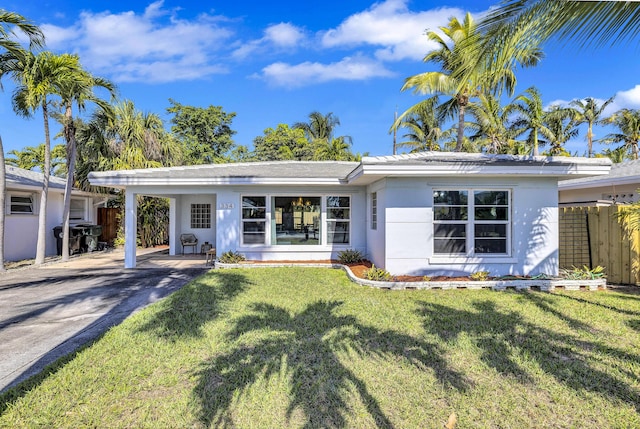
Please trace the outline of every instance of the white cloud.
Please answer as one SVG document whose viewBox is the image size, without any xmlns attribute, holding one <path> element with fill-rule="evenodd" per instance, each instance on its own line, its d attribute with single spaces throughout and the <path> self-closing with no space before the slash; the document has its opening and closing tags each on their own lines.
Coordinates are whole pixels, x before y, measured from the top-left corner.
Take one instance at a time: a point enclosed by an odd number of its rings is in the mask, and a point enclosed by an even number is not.
<svg viewBox="0 0 640 429">
<path fill-rule="evenodd" d="M 285 49 L 290 50 L 305 42 L 306 37 L 304 32 L 301 28 L 289 23 L 280 23 L 267 27 L 264 31 L 264 37 L 247 42 L 233 52 L 232 56 L 237 59 L 243 59 L 257 51 L 266 49 L 272 47 L 279 49 Z"/>
<path fill-rule="evenodd" d="M 624 108 L 631 109 L 636 109 L 640 108 L 640 83 L 634 87 L 630 89 L 622 91 L 619 91 L 616 93 L 614 101 L 608 106 L 605 112 L 608 116 L 614 112 Z"/>
<path fill-rule="evenodd" d="M 293 47 L 299 44 L 304 38 L 304 32 L 299 28 L 289 23 L 281 23 L 268 27 L 265 31 L 265 39 L 280 47 Z"/>
<path fill-rule="evenodd" d="M 396 61 L 406 59 L 421 60 L 428 51 L 437 48 L 436 44 L 429 41 L 425 35 L 427 30 L 436 30 L 441 26 L 445 26 L 451 17 L 455 16 L 461 19 L 464 15 L 465 11 L 455 8 L 443 8 L 426 11 L 416 12 L 410 11 L 407 5 L 407 0 L 387 0 L 375 4 L 368 10 L 352 15 L 342 22 L 337 28 L 329 30 L 322 35 L 321 39 L 323 47 L 348 47 L 366 45 L 379 47 L 375 54 L 378 59 L 386 61 Z"/>
<path fill-rule="evenodd" d="M 262 70 L 262 77 L 269 82 L 277 86 L 288 87 L 290 88 L 303 86 L 315 83 L 320 83 L 335 80 L 347 80 L 351 81 L 368 79 L 378 77 L 388 77 L 393 76 L 392 72 L 388 70 L 380 63 L 367 58 L 358 56 L 354 57 L 347 57 L 338 62 L 327 64 L 307 61 L 296 65 L 291 65 L 286 63 L 280 62 L 269 65 Z"/>
<path fill-rule="evenodd" d="M 180 20 L 169 11 L 162 10 L 162 0 L 149 5 L 142 15 L 131 11 L 116 13 L 107 12 L 97 13 L 83 12 L 74 27 L 66 28 L 49 25 L 41 26 L 45 32 L 48 48 L 76 52 L 80 55 L 83 65 L 95 73 L 113 77 L 121 81 L 165 82 L 178 80 L 195 79 L 225 70 L 223 66 L 215 65 L 215 59 L 227 40 L 233 35 L 232 31 L 218 25 L 221 19 L 207 15 L 202 15 L 192 21 Z"/>
</svg>

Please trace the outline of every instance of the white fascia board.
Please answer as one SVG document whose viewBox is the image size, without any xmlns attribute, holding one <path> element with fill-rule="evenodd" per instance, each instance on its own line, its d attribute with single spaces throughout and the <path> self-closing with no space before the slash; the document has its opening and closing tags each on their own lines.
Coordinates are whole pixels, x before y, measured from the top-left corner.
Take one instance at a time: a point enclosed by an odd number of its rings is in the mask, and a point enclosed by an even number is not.
<svg viewBox="0 0 640 429">
<path fill-rule="evenodd" d="M 451 165 L 420 166 L 412 165 L 401 166 L 395 165 L 361 165 L 349 175 L 348 180 L 350 184 L 366 184 L 382 177 L 413 177 L 436 176 L 471 175 L 490 177 L 516 176 L 521 177 L 553 177 L 606 175 L 611 167 L 607 165 L 546 165 L 530 166 L 526 165 L 498 166 L 471 164 L 453 164 Z"/>
<path fill-rule="evenodd" d="M 346 185 L 347 181 L 331 178 L 228 178 L 224 177 L 204 178 L 148 178 L 126 177 L 98 177 L 94 176 L 89 179 L 90 183 L 95 186 L 103 186 L 119 188 L 125 188 L 128 186 L 142 186 L 146 185 L 159 186 L 185 186 L 196 185 L 200 186 L 205 185 L 312 185 Z"/>
<path fill-rule="evenodd" d="M 626 176 L 628 177 L 606 178 L 585 182 L 564 183 L 565 181 L 559 181 L 559 190 L 569 190 L 584 189 L 606 187 L 637 184 L 640 188 L 640 176 Z M 574 182 L 571 180 L 565 180 L 568 182 Z"/>
</svg>

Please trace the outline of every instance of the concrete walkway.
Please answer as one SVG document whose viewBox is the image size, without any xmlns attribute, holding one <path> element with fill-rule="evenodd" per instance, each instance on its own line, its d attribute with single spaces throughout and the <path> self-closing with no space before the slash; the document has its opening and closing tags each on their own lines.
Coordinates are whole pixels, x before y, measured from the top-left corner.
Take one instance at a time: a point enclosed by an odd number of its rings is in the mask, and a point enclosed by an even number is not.
<svg viewBox="0 0 640 429">
<path fill-rule="evenodd" d="M 131 270 L 124 269 L 124 253 L 118 250 L 82 255 L 64 263 L 50 263 L 40 268 L 10 270 L 0 275 L 0 392 L 38 373 L 48 365 L 76 350 L 80 346 L 98 337 L 111 327 L 120 323 L 134 312 L 168 295 L 208 269 L 203 255 L 168 256 L 166 249 L 138 251 L 138 268 Z"/>
</svg>

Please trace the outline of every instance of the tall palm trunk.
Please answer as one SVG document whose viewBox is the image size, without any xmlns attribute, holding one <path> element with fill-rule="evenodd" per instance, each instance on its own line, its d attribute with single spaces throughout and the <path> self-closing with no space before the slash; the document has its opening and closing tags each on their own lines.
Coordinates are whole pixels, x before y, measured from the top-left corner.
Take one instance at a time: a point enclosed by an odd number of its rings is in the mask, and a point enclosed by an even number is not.
<svg viewBox="0 0 640 429">
<path fill-rule="evenodd" d="M 50 136 L 46 96 L 42 103 L 43 116 L 44 120 L 45 142 L 43 177 L 43 183 L 40 201 L 39 214 L 38 235 L 37 239 L 36 254 L 34 265 L 39 265 L 44 263 L 46 254 L 46 245 L 47 205 L 51 167 Z"/>
<path fill-rule="evenodd" d="M 538 132 L 537 128 L 533 130 L 533 156 L 538 156 L 539 154 L 538 136 Z"/>
<path fill-rule="evenodd" d="M 591 158 L 593 155 L 593 136 L 592 123 L 590 122 L 589 121 L 587 134 L 588 150 L 588 158 Z"/>
<path fill-rule="evenodd" d="M 463 150 L 464 138 L 465 112 L 469 101 L 469 96 L 462 94 L 458 94 L 457 98 L 458 106 L 458 116 L 457 139 L 455 152 L 460 152 Z"/>
<path fill-rule="evenodd" d="M 62 254 L 61 261 L 69 261 L 69 245 L 70 237 L 69 233 L 70 223 L 70 206 L 71 194 L 73 186 L 76 156 L 75 126 L 73 122 L 72 111 L 72 104 L 68 103 L 65 110 L 65 118 L 64 133 L 67 144 L 67 163 L 68 165 L 67 180 L 65 188 L 63 215 L 63 231 Z"/>
<path fill-rule="evenodd" d="M 5 223 L 5 211 L 6 207 L 5 203 L 6 197 L 6 173 L 4 152 L 3 145 L 1 137 L 0 138 L 0 272 L 5 271 L 4 260 L 5 251 L 4 253 Z"/>
</svg>

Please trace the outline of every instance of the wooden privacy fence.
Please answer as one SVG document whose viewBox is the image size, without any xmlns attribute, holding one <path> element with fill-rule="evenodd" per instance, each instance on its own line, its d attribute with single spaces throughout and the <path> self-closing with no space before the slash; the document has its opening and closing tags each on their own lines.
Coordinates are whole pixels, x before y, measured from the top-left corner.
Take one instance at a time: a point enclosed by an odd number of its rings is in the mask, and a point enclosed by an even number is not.
<svg viewBox="0 0 640 429">
<path fill-rule="evenodd" d="M 569 207 L 560 209 L 559 224 L 559 250 L 560 268 L 566 268 L 587 266 L 593 268 L 599 265 L 605 267 L 608 282 L 626 284 L 640 284 L 640 231 L 628 232 L 625 227 L 625 222 L 617 216 L 619 212 L 625 210 L 625 206 L 610 206 L 606 207 Z"/>
<path fill-rule="evenodd" d="M 120 212 L 120 208 L 98 208 L 98 224 L 102 226 L 102 233 L 100 237 L 99 236 L 99 241 L 107 242 L 109 245 L 113 245 L 114 240 L 116 239 L 119 225 L 118 215 Z"/>
</svg>

